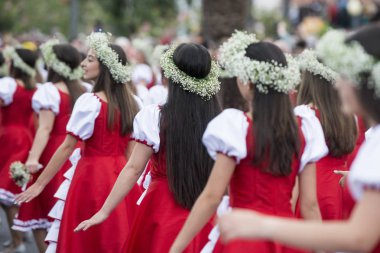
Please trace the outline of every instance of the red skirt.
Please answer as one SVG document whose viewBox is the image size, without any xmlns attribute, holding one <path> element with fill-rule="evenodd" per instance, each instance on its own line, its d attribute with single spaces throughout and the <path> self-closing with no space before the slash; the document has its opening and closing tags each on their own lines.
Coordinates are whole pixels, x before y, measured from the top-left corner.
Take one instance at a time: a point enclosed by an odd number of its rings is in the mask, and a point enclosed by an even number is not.
<svg viewBox="0 0 380 253">
<path fill-rule="evenodd" d="M 224 245 L 219 241 L 216 245 L 213 253 L 247 253 L 245 252 L 254 253 L 305 253 L 309 251 L 298 250 L 286 247 L 278 243 L 269 241 L 252 241 L 236 240 Z"/>
<path fill-rule="evenodd" d="M 55 203 L 54 195 L 60 185 L 64 181 L 63 175 L 72 164 L 67 160 L 57 174 L 54 177 L 46 186 L 39 196 L 27 203 L 23 203 L 20 207 L 19 213 L 15 219 L 13 229 L 21 231 L 27 231 L 37 229 L 49 229 L 52 219 L 48 217 L 49 210 L 51 210 Z M 62 143 L 66 135 L 51 135 L 43 153 L 39 161 L 45 168 L 57 149 Z M 34 183 L 42 172 L 43 169 L 33 175 L 32 181 L 28 185 L 28 187 Z"/>
<path fill-rule="evenodd" d="M 176 203 L 170 190 L 166 178 L 154 178 L 149 186 L 148 191 L 140 206 L 129 236 L 122 252 L 135 253 L 139 252 L 144 253 L 159 253 L 168 252 L 171 246 L 186 220 L 189 214 L 189 210 L 185 209 Z M 208 235 L 212 228 L 210 221 L 193 240 L 184 252 L 187 253 L 199 253 L 208 241 Z"/>
<path fill-rule="evenodd" d="M 32 143 L 33 139 L 32 132 L 24 126 L 12 125 L 4 127 L 0 130 L 0 141 L 2 148 L 0 154 L 0 203 L 8 206 L 14 204 L 15 195 L 21 193 L 21 187 L 17 186 L 14 182 L 10 177 L 9 172 L 9 168 L 12 162 L 19 161 L 25 163 L 29 153 Z"/>
<path fill-rule="evenodd" d="M 142 192 L 136 184 L 128 196 L 118 206 L 102 224 L 92 227 L 88 231 L 84 231 L 77 233 L 73 232 L 74 228 L 82 221 L 88 219 L 93 215 L 101 208 L 112 189 L 115 182 L 126 161 L 125 156 L 85 156 L 80 159 L 78 163 L 67 195 L 60 227 L 57 246 L 57 253 L 81 252 L 104 253 L 120 253 L 126 240 L 137 208 L 136 202 Z"/>
</svg>

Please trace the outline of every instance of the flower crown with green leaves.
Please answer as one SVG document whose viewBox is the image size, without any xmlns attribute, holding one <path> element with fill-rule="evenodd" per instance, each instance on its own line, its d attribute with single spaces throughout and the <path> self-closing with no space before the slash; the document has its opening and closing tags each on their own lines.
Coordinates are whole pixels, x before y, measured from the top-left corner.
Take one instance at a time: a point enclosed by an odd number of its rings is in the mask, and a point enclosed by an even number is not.
<svg viewBox="0 0 380 253">
<path fill-rule="evenodd" d="M 36 75 L 36 70 L 23 61 L 22 59 L 17 53 L 15 48 L 10 46 L 8 46 L 3 50 L 3 54 L 5 58 L 12 60 L 13 66 L 18 68 L 25 73 L 30 76 L 33 77 Z"/>
<path fill-rule="evenodd" d="M 358 87 L 360 83 L 360 75 L 363 73 L 370 73 L 369 84 L 375 91 L 376 96 L 380 98 L 380 62 L 372 56 L 368 54 L 360 44 L 358 41 L 352 41 L 346 44 L 346 34 L 344 31 L 334 30 L 330 30 L 321 38 L 316 47 L 316 52 L 317 56 L 323 59 L 324 63 L 331 68 L 352 81 L 353 84 Z"/>
<path fill-rule="evenodd" d="M 318 75 L 323 78 L 329 82 L 334 84 L 337 79 L 339 75 L 334 71 L 330 68 L 326 66 L 319 61 L 318 60 L 316 55 L 314 51 L 312 50 L 306 49 L 298 56 L 297 56 L 296 60 L 298 61 L 300 69 L 304 71 L 308 71 L 312 73 L 314 75 Z"/>
<path fill-rule="evenodd" d="M 59 41 L 56 39 L 52 39 L 42 44 L 40 47 L 41 52 L 46 65 L 60 75 L 70 80 L 76 80 L 80 79 L 83 75 L 83 71 L 81 67 L 79 65 L 76 69 L 71 69 L 67 64 L 59 60 L 53 50 L 54 46 L 59 44 Z"/>
<path fill-rule="evenodd" d="M 220 72 L 220 68 L 216 62 L 212 61 L 211 65 L 211 69 L 209 73 L 206 77 L 202 78 L 198 78 L 190 76 L 184 72 L 179 69 L 175 64 L 173 60 L 173 55 L 175 50 L 177 46 L 172 45 L 168 50 L 161 55 L 160 64 L 166 78 L 171 79 L 175 83 L 181 85 L 184 90 L 194 93 L 200 96 L 205 100 L 211 99 L 220 89 L 220 83 L 218 79 Z"/>
<path fill-rule="evenodd" d="M 118 83 L 125 84 L 131 80 L 131 73 L 132 71 L 130 65 L 123 65 L 120 60 L 118 54 L 109 46 L 111 37 L 112 36 L 110 33 L 96 32 L 92 32 L 86 39 L 87 43 L 89 47 L 94 50 L 98 59 L 107 67 L 110 72 L 113 79 Z"/>
<path fill-rule="evenodd" d="M 219 62 L 227 71 L 229 76 L 234 76 L 240 79 L 246 84 L 250 82 L 254 83 L 260 93 L 268 93 L 268 88 L 271 88 L 279 92 L 287 93 L 294 89 L 300 82 L 301 78 L 297 61 L 289 55 L 286 55 L 287 61 L 287 66 L 283 66 L 276 61 L 266 62 L 253 60 L 246 56 L 246 48 L 250 45 L 259 42 L 254 34 L 250 34 L 242 31 L 235 31 L 229 39 L 221 45 L 219 53 Z"/>
</svg>

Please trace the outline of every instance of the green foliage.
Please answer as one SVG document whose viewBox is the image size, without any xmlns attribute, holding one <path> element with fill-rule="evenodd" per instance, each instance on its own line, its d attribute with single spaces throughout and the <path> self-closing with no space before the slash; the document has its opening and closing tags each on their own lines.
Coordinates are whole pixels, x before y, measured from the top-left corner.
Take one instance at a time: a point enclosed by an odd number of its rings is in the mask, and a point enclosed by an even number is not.
<svg viewBox="0 0 380 253">
<path fill-rule="evenodd" d="M 87 33 L 92 30 L 93 26 L 98 22 L 102 23 L 107 30 L 117 34 L 129 35 L 136 32 L 142 24 L 148 22 L 151 26 L 151 31 L 152 35 L 158 35 L 164 29 L 176 22 L 176 13 L 175 0 L 77 0 L 79 3 L 79 18 L 78 31 Z M 19 33 L 34 29 L 38 29 L 45 33 L 49 33 L 56 31 L 69 35 L 70 17 L 70 8 L 71 0 L 0 0 L 0 32 L 6 32 Z"/>
</svg>

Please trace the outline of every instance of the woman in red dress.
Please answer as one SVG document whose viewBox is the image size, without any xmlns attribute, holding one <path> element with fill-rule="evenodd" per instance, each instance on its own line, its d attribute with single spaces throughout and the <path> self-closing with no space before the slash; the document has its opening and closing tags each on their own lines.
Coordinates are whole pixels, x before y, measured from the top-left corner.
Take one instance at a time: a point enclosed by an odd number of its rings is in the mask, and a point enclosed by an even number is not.
<svg viewBox="0 0 380 253">
<path fill-rule="evenodd" d="M 349 115 L 344 114 L 341 110 L 342 106 L 337 91 L 334 87 L 338 74 L 318 61 L 314 52 L 306 49 L 302 54 L 298 56 L 300 67 L 303 71 L 303 77 L 298 96 L 298 105 L 306 105 L 315 111 L 316 115 L 321 123 L 328 148 L 330 153 L 316 163 L 317 187 L 317 194 L 319 206 L 323 220 L 338 220 L 343 219 L 343 189 L 339 183 L 341 176 L 333 172 L 336 171 L 348 171 L 348 158 L 355 148 L 357 136 L 357 127 L 353 114 Z M 299 216 L 299 209 L 297 211 Z"/>
<path fill-rule="evenodd" d="M 203 46 L 196 44 L 182 44 L 177 47 L 172 47 L 161 56 L 161 64 L 165 77 L 169 79 L 169 90 L 167 103 L 161 107 L 154 105 L 145 108 L 135 117 L 133 137 L 137 142 L 130 159 L 119 176 L 113 189 L 103 206 L 92 218 L 81 223 L 76 230 L 85 230 L 94 225 L 108 222 L 107 218 L 118 204 L 129 192 L 142 173 L 149 159 L 151 164 L 151 182 L 145 196 L 139 208 L 129 236 L 122 252 L 134 252 L 155 253 L 168 252 L 169 248 L 186 219 L 195 200 L 205 185 L 213 163 L 201 142 L 201 137 L 208 122 L 220 111 L 215 95 L 219 89 L 218 70 L 216 63 L 212 62 L 210 54 Z M 207 236 L 211 228 L 211 222 L 194 240 L 184 252 L 199 252 L 208 240 Z"/>
<path fill-rule="evenodd" d="M 65 137 L 66 131 L 65 127 L 69 119 L 72 109 L 73 103 L 84 91 L 78 81 L 80 77 L 78 70 L 80 63 L 80 54 L 75 48 L 67 44 L 55 44 L 58 42 L 50 41 L 40 47 L 45 63 L 48 67 L 48 82 L 38 87 L 32 99 L 32 107 L 37 114 L 39 123 L 33 143 L 26 161 L 26 165 L 29 171 L 33 173 L 33 178 L 29 185 L 33 184 L 44 169 L 52 156 L 56 150 L 63 141 Z M 62 170 L 61 174 L 56 176 L 38 197 L 32 201 L 22 204 L 18 214 L 14 221 L 13 229 L 20 231 L 28 231 L 32 230 L 38 248 L 41 253 L 46 251 L 46 245 L 44 241 L 47 231 L 51 224 L 51 219 L 48 218 L 48 213 L 54 204 L 54 200 L 53 196 L 63 179 L 62 175 L 69 167 L 70 163 L 66 163 L 62 165 Z"/>
<path fill-rule="evenodd" d="M 351 112 L 362 116 L 371 126 L 372 132 L 362 145 L 351 167 L 348 179 L 348 184 L 352 194 L 357 203 L 348 221 L 327 221 L 323 223 L 308 221 L 296 221 L 271 217 L 253 212 L 238 210 L 234 211 L 221 219 L 220 225 L 223 238 L 227 241 L 243 238 L 247 240 L 265 239 L 279 241 L 286 244 L 316 251 L 319 250 L 335 252 L 380 252 L 380 191 L 380 172 L 379 168 L 380 160 L 380 74 L 380 50 L 378 46 L 380 42 L 380 27 L 376 24 L 361 29 L 347 38 L 345 33 L 341 31 L 330 31 L 323 37 L 317 46 L 317 52 L 323 56 L 324 63 L 342 74 L 336 84 L 343 106 L 349 108 Z"/>
<path fill-rule="evenodd" d="M 55 175 L 62 170 L 61 165 L 67 160 L 74 149 L 78 140 L 83 142 L 79 161 L 75 161 L 75 174 L 72 170 L 64 175 L 66 179 L 55 195 L 59 199 L 50 214 L 56 219 L 46 239 L 50 242 L 47 252 L 55 252 L 64 253 L 69 252 L 116 253 L 120 252 L 127 237 L 136 207 L 136 202 L 141 193 L 137 185 L 133 185 L 133 193 L 110 215 L 110 219 L 102 225 L 84 233 L 74 233 L 74 229 L 83 219 L 88 218 L 88 214 L 96 211 L 101 207 L 125 163 L 134 144 L 129 138 L 133 127 L 133 120 L 138 110 L 137 102 L 125 84 L 129 79 L 129 69 L 125 55 L 120 47 L 109 44 L 109 39 L 105 33 L 93 33 L 88 38 L 90 49 L 86 58 L 82 63 L 85 79 L 95 81 L 93 93 L 84 94 L 78 98 L 66 128 L 67 133 L 63 142 L 54 154 L 44 171 L 33 185 L 17 199 L 21 202 L 28 201 L 39 195 Z"/>
<path fill-rule="evenodd" d="M 9 169 L 11 164 L 16 161 L 25 162 L 32 144 L 34 134 L 29 124 L 33 118 L 33 112 L 31 102 L 35 89 L 35 82 L 34 77 L 36 73 L 35 66 L 37 58 L 37 54 L 27 49 L 8 49 L 4 51 L 11 50 L 9 55 L 11 60 L 10 73 L 10 77 L 5 77 L 0 79 L 0 142 L 3 148 L 0 153 L 0 203 L 6 212 L 9 228 L 11 233 L 12 239 L 9 249 L 10 251 L 17 250 L 21 251 L 25 248 L 22 242 L 22 233 L 12 230 L 13 220 L 18 211 L 18 207 L 15 203 L 15 195 L 21 193 L 21 187 L 16 185 L 9 175 Z M 22 63 L 16 60 L 17 58 L 21 59 Z"/>
<path fill-rule="evenodd" d="M 300 187 L 301 211 L 306 219 L 320 219 L 315 190 L 315 167 L 313 163 L 325 155 L 327 151 L 321 126 L 312 111 L 306 107 L 297 108 L 294 115 L 288 94 L 299 82 L 300 76 L 297 66 L 294 61 L 288 61 L 278 47 L 271 43 L 256 41 L 254 36 L 241 32 L 237 32 L 222 46 L 220 54 L 221 60 L 229 71 L 240 70 L 232 73 L 238 77 L 238 87 L 243 96 L 249 103 L 250 109 L 248 113 L 235 109 L 227 109 L 210 122 L 203 136 L 203 142 L 215 162 L 212 172 L 205 188 L 197 200 L 185 224 L 173 244 L 170 252 L 177 253 L 182 252 L 189 242 L 215 212 L 216 207 L 228 187 L 231 206 L 257 211 L 270 215 L 290 218 L 294 217 L 291 206 L 292 190 L 299 175 Z M 258 252 L 262 253 L 281 252 L 294 252 L 283 245 L 264 240 L 252 242 L 238 240 L 223 246 L 216 244 L 215 252 Z M 270 78 L 260 79 L 256 76 L 267 76 L 276 75 L 276 79 Z M 236 51 L 230 48 L 239 43 L 239 47 Z M 240 63 L 240 68 L 233 64 Z"/>
</svg>

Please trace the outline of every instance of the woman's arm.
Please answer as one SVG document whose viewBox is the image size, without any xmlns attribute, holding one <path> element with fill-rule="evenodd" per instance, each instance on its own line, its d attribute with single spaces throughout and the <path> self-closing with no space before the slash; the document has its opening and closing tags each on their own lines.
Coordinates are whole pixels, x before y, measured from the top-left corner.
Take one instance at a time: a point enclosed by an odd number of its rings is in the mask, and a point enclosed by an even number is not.
<svg viewBox="0 0 380 253">
<path fill-rule="evenodd" d="M 321 216 L 317 198 L 316 172 L 316 168 L 315 163 L 308 163 L 305 167 L 299 176 L 299 202 L 301 214 L 304 219 L 311 220 L 321 220 Z"/>
<path fill-rule="evenodd" d="M 34 174 L 38 169 L 39 164 L 39 160 L 47 144 L 52 130 L 54 125 L 55 117 L 54 113 L 49 110 L 41 110 L 39 114 L 39 125 L 37 129 L 33 144 L 28 157 L 26 163 L 27 168 Z"/>
<path fill-rule="evenodd" d="M 61 168 L 64 163 L 70 156 L 75 148 L 77 141 L 77 139 L 70 135 L 67 135 L 63 143 L 59 147 L 54 154 L 46 167 L 33 185 L 28 188 L 27 190 L 16 197 L 16 202 L 20 203 L 20 204 L 24 202 L 28 202 L 38 196 L 45 187 Z"/>
<path fill-rule="evenodd" d="M 380 237 L 380 201 L 380 192 L 373 190 L 366 190 L 362 199 L 356 206 L 349 220 L 340 222 L 329 222 L 321 223 L 313 221 L 303 221 L 265 216 L 255 212 L 249 211 L 237 210 L 222 217 L 219 223 L 223 240 L 228 241 L 235 238 L 256 239 L 267 239 L 277 241 L 290 246 L 314 250 L 339 251 L 364 252 L 370 252 L 379 243 Z"/>
<path fill-rule="evenodd" d="M 130 140 L 128 143 L 126 150 L 126 157 L 127 161 L 130 159 L 131 155 L 136 144 L 137 143 L 133 140 Z"/>
<path fill-rule="evenodd" d="M 153 149 L 152 148 L 140 143 L 136 143 L 130 158 L 125 166 L 119 175 L 111 192 L 108 196 L 105 202 L 100 210 L 88 220 L 83 221 L 76 227 L 74 231 L 77 232 L 81 230 L 85 231 L 92 226 L 100 223 L 104 221 L 109 215 L 125 197 L 133 187 L 144 170 L 146 165 L 153 153 Z"/>
<path fill-rule="evenodd" d="M 235 168 L 236 164 L 235 160 L 223 154 L 218 154 L 213 168 L 208 180 L 207 184 L 195 203 L 185 223 L 177 237 L 171 248 L 170 253 L 182 252 L 196 235 L 210 219 L 216 211 L 219 204 L 226 190 Z"/>
</svg>

